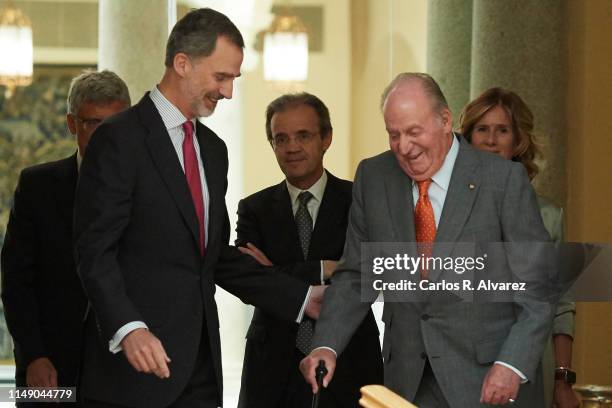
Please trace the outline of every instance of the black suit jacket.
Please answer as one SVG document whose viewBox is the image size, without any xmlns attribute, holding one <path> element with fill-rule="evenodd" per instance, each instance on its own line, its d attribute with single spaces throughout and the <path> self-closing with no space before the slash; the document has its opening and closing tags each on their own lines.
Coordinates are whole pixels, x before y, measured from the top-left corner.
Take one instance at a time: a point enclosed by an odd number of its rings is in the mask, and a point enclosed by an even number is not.
<svg viewBox="0 0 612 408">
<path fill-rule="evenodd" d="M 78 270 L 95 316 L 88 321 L 82 390 L 84 397 L 122 405 L 154 407 L 166 406 L 177 398 L 192 374 L 202 334 L 208 336 L 220 395 L 222 395 L 222 382 L 218 316 L 214 296 L 216 283 L 250 303 L 263 307 L 282 319 L 293 320 L 297 316 L 307 290 L 307 285 L 283 274 L 270 273 L 229 245 L 229 224 L 224 196 L 226 191 L 228 163 L 226 145 L 211 130 L 198 122 L 196 132 L 200 147 L 210 196 L 206 256 L 201 258 L 198 246 L 198 223 L 185 176 L 162 120 L 150 97 L 146 95 L 138 104 L 101 124 L 93 136 L 82 164 L 75 205 L 75 242 Z M 129 364 L 122 353 L 110 354 L 108 340 L 127 322 L 143 320 L 160 340 L 172 361 L 170 378 L 161 380 L 153 375 L 138 373 Z M 279 295 L 273 288 L 286 287 L 286 295 Z"/>
<path fill-rule="evenodd" d="M 304 262 L 286 182 L 267 188 L 240 201 L 238 210 L 237 245 L 244 245 L 249 241 L 262 250 L 275 265 L 292 265 L 291 273 L 305 282 L 314 285 L 320 284 L 320 260 L 338 260 L 343 252 L 351 198 L 352 182 L 339 179 L 328 173 L 328 179 L 311 238 L 308 259 Z M 256 308 L 247 336 L 239 407 L 277 407 L 283 393 L 283 384 L 289 376 L 290 370 L 295 370 L 293 358 L 298 324 L 292 322 L 282 321 L 263 310 Z M 357 405 L 360 387 L 367 384 L 383 383 L 382 359 L 375 320 L 371 311 L 363 322 L 345 351 L 339 358 L 335 375 L 326 392 L 334 393 L 336 401 L 341 401 L 344 407 L 353 407 Z"/>
<path fill-rule="evenodd" d="M 20 176 L 7 228 L 1 259 L 2 281 L 2 297 L 7 324 L 15 344 L 16 382 L 17 386 L 25 386 L 26 367 L 36 358 L 49 357 L 58 372 L 59 386 L 75 386 L 77 379 L 77 372 L 80 365 L 83 323 L 86 301 L 74 265 L 72 245 L 72 215 L 77 173 L 76 154 L 62 160 L 43 164 L 24 169 Z"/>
</svg>

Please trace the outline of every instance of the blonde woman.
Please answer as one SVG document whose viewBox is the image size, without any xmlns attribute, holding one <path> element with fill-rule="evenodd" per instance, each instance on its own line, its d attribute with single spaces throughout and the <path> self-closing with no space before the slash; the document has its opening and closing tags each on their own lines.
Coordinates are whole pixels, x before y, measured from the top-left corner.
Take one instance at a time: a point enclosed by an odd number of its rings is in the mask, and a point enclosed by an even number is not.
<svg viewBox="0 0 612 408">
<path fill-rule="evenodd" d="M 520 162 L 524 165 L 530 178 L 533 179 L 539 172 L 534 160 L 540 153 L 533 136 L 533 114 L 523 100 L 516 93 L 500 88 L 490 88 L 467 105 L 460 116 L 460 132 L 475 148 L 497 154 L 507 159 Z M 575 408 L 579 406 L 578 400 L 571 387 L 576 375 L 570 369 L 574 326 L 575 304 L 562 299 L 557 308 L 552 331 L 552 338 L 543 356 L 543 371 L 546 407 L 565 408 Z M 540 210 L 546 229 L 557 244 L 563 240 L 563 211 L 543 197 L 538 196 Z"/>
</svg>

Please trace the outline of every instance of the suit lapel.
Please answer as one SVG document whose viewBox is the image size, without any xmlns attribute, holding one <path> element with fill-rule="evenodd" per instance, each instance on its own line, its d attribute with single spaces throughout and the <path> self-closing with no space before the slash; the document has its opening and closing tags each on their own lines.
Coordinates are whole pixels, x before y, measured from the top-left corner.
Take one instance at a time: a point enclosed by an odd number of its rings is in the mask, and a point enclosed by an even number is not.
<svg viewBox="0 0 612 408">
<path fill-rule="evenodd" d="M 321 204 L 320 204 L 315 225 L 312 233 L 308 255 L 308 259 L 318 259 L 320 253 L 323 253 L 322 248 L 325 244 L 330 231 L 334 229 L 343 218 L 343 214 L 344 206 L 338 205 L 341 198 L 338 189 L 336 177 L 327 172 L 328 178 L 327 184 L 325 188 Z"/>
<path fill-rule="evenodd" d="M 471 212 L 480 187 L 481 176 L 478 167 L 479 161 L 473 149 L 461 139 L 460 149 L 454 166 L 438 228 L 435 241 L 445 245 L 439 245 L 434 247 L 434 256 L 443 258 L 451 255 L 454 247 L 458 240 L 463 228 L 467 221 Z M 434 280 L 437 279 L 441 271 L 433 271 L 429 277 Z"/>
<path fill-rule="evenodd" d="M 142 125 L 148 130 L 148 135 L 145 139 L 148 149 L 155 164 L 170 193 L 194 238 L 196 245 L 199 241 L 198 230 L 198 223 L 197 218 L 186 179 L 175 150 L 161 117 L 147 94 L 141 100 L 138 105 L 138 110 L 141 120 Z"/>
<path fill-rule="evenodd" d="M 478 166 L 478 160 L 471 147 L 465 146 L 462 141 L 453 170 L 447 193 L 436 236 L 436 241 L 441 242 L 455 242 L 458 238 L 470 214 L 481 183 L 480 184 L 481 177 L 477 170 Z"/>
<path fill-rule="evenodd" d="M 77 167 L 77 161 L 76 154 L 71 156 L 58 162 L 55 171 L 55 177 L 58 183 L 55 188 L 55 194 L 57 209 L 59 213 L 64 220 L 70 234 L 72 234 L 73 220 L 73 211 L 76 185 L 78 176 Z"/>
<path fill-rule="evenodd" d="M 303 256 L 295 222 L 295 218 L 293 213 L 291 199 L 285 181 L 282 181 L 275 190 L 273 196 L 273 203 L 272 214 L 276 214 L 275 218 L 283 221 L 276 223 L 279 237 L 287 237 L 287 241 L 285 246 L 288 250 L 293 251 L 292 255 L 293 259 L 302 259 Z"/>
<path fill-rule="evenodd" d="M 209 193 L 208 224 L 208 243 L 214 242 L 218 234 L 221 233 L 221 225 L 220 221 L 225 219 L 222 213 L 224 210 L 225 188 L 224 184 L 225 180 L 225 173 L 221 167 L 222 161 L 214 158 L 221 152 L 217 152 L 213 143 L 211 143 L 211 138 L 207 136 L 208 128 L 198 121 L 196 135 L 200 148 L 200 152 L 205 172 L 206 181 Z"/>
<path fill-rule="evenodd" d="M 396 160 L 393 156 L 388 174 L 384 178 L 389 213 L 392 221 L 396 241 L 401 242 L 416 242 L 413 208 L 414 208 L 412 193 L 412 180 L 401 170 Z"/>
</svg>

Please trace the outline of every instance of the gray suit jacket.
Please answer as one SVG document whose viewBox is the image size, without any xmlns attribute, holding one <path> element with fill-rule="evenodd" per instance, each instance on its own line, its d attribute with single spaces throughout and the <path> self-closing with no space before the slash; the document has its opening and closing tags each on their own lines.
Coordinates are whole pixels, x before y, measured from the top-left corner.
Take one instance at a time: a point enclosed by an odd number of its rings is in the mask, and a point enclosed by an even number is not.
<svg viewBox="0 0 612 408">
<path fill-rule="evenodd" d="M 385 364 L 385 385 L 407 399 L 413 400 L 419 385 L 426 359 L 430 361 L 436 378 L 451 407 L 468 408 L 478 407 L 483 378 L 494 361 L 502 361 L 519 369 L 530 381 L 522 386 L 515 407 L 541 407 L 540 357 L 551 326 L 553 304 L 516 297 L 515 302 L 497 303 L 455 303 L 451 305 L 436 303 L 385 303 L 383 317 L 386 327 L 383 349 Z M 322 313 L 317 324 L 314 347 L 328 346 L 340 353 L 369 309 L 369 302 L 363 302 L 360 295 L 360 278 L 371 279 L 360 272 L 361 242 L 415 242 L 413 215 L 412 181 L 400 168 L 392 152 L 388 151 L 361 162 L 356 174 L 344 256 L 326 293 Z M 522 165 L 471 148 L 465 141 L 461 140 L 459 153 L 456 160 L 438 228 L 436 242 L 537 242 L 550 241 L 540 216 L 535 195 Z M 512 272 L 520 274 L 516 263 L 509 262 Z M 544 271 L 539 275 L 543 282 L 549 272 Z M 508 257 L 522 255 L 512 252 Z"/>
</svg>

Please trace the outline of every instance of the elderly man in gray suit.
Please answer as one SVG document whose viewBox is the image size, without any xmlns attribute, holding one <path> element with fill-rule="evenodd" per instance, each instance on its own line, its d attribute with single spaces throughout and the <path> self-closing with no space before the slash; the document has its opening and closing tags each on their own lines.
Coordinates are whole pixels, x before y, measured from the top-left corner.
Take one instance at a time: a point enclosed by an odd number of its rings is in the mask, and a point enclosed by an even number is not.
<svg viewBox="0 0 612 408">
<path fill-rule="evenodd" d="M 395 78 L 385 90 L 381 103 L 391 150 L 361 162 L 356 173 L 351 210 L 344 253 L 326 296 L 313 343 L 314 351 L 301 362 L 301 371 L 316 393 L 318 388 L 313 375 L 319 360 L 324 360 L 329 371 L 323 382 L 325 388 L 332 378 L 337 355 L 342 352 L 356 328 L 371 307 L 360 295 L 361 263 L 362 242 L 511 242 L 545 242 L 549 240 L 538 211 L 537 200 L 522 165 L 471 148 L 462 138 L 452 133 L 452 115 L 437 83 L 428 74 L 404 73 Z M 386 386 L 421 407 L 448 407 L 465 408 L 511 404 L 515 407 L 542 407 L 539 360 L 552 320 L 551 302 L 528 301 L 525 297 L 513 297 L 511 302 L 480 303 L 474 302 L 453 302 L 449 304 L 418 302 L 385 303 L 383 318 L 386 328 L 383 350 Z M 546 280 L 546 272 L 532 269 L 530 273 L 542 282 Z M 524 263 L 509 261 L 510 269 L 524 268 Z"/>
</svg>

